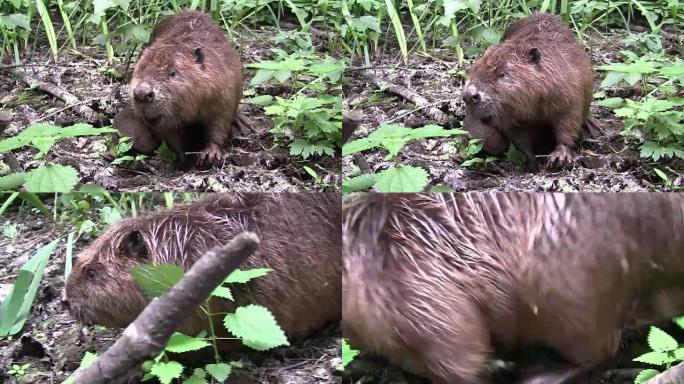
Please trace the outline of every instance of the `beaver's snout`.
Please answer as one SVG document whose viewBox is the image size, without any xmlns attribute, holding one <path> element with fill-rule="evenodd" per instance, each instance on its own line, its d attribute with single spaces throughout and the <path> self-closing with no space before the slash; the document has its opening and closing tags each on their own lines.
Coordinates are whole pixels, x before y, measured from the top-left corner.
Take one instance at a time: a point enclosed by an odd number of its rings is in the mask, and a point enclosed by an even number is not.
<svg viewBox="0 0 684 384">
<path fill-rule="evenodd" d="M 482 99 L 480 94 L 478 90 L 475 86 L 471 85 L 467 85 L 469 86 L 466 86 L 463 92 L 463 100 L 464 100 L 466 104 L 473 105 L 480 103 L 481 99 Z"/>
<path fill-rule="evenodd" d="M 134 92 L 134 97 L 135 101 L 141 103 L 148 104 L 154 101 L 155 95 L 154 91 L 151 85 L 147 82 L 141 82 L 135 87 Z"/>
</svg>

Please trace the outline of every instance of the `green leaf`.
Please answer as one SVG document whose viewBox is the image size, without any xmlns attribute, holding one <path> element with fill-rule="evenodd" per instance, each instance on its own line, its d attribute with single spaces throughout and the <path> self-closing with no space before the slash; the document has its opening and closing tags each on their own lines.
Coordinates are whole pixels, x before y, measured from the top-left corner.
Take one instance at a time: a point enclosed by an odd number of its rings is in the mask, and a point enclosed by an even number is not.
<svg viewBox="0 0 684 384">
<path fill-rule="evenodd" d="M 680 361 L 684 361 L 684 348 L 678 348 L 673 352 L 675 359 Z"/>
<path fill-rule="evenodd" d="M 634 383 L 637 384 L 645 382 L 649 380 L 659 374 L 660 372 L 656 370 L 652 369 L 645 369 L 641 371 L 640 372 L 635 379 Z"/>
<path fill-rule="evenodd" d="M 87 351 L 86 351 L 80 363 L 79 368 L 79 369 L 83 370 L 88 368 L 97 360 L 98 356 L 98 354 Z"/>
<path fill-rule="evenodd" d="M 444 185 L 437 185 L 433 187 L 430 190 L 431 193 L 450 193 L 454 192 L 454 189 L 451 187 Z"/>
<path fill-rule="evenodd" d="M 219 297 L 233 301 L 234 300 L 230 288 L 222 286 L 218 286 L 212 291 L 211 296 Z"/>
<path fill-rule="evenodd" d="M 245 103 L 250 104 L 264 106 L 271 105 L 273 102 L 273 97 L 269 95 L 262 95 L 251 98 L 241 100 Z"/>
<path fill-rule="evenodd" d="M 682 316 L 674 319 L 673 320 L 680 328 L 684 329 L 684 316 Z"/>
<path fill-rule="evenodd" d="M 605 77 L 603 81 L 601 82 L 600 87 L 603 88 L 611 87 L 615 85 L 620 82 L 624 77 L 624 73 L 610 72 Z"/>
<path fill-rule="evenodd" d="M 28 191 L 40 193 L 66 193 L 73 190 L 79 179 L 78 173 L 73 167 L 58 164 L 54 165 L 49 165 L 41 166 L 29 172 L 26 176 L 26 181 L 25 186 Z"/>
<path fill-rule="evenodd" d="M 377 177 L 376 188 L 380 193 L 391 192 L 422 192 L 428 183 L 428 173 L 423 168 L 403 165 L 399 165 L 399 166 L 382 171 Z"/>
<path fill-rule="evenodd" d="M 347 341 L 347 339 L 342 339 L 342 346 L 341 344 L 342 352 L 342 365 L 343 369 L 360 353 L 358 350 L 352 349 L 349 345 Z"/>
<path fill-rule="evenodd" d="M 242 307 L 238 307 L 234 313 L 226 315 L 224 319 L 224 325 L 231 333 L 240 338 L 245 345 L 258 351 L 262 351 L 281 346 L 290 345 L 283 331 L 277 323 L 271 312 L 266 307 L 255 305 L 249 305 Z"/>
<path fill-rule="evenodd" d="M 660 366 L 664 365 L 673 361 L 673 358 L 668 355 L 667 353 L 663 352 L 649 352 L 642 355 L 632 360 L 639 362 L 647 363 L 648 364 Z"/>
<path fill-rule="evenodd" d="M 619 97 L 611 97 L 613 98 L 609 98 L 596 102 L 597 105 L 610 108 L 616 108 L 621 107 L 624 103 L 624 99 Z"/>
<path fill-rule="evenodd" d="M 40 248 L 19 270 L 25 270 L 32 273 L 32 280 L 23 300 L 22 305 L 14 321 L 10 334 L 16 334 L 22 329 L 25 322 L 28 317 L 32 305 L 43 277 L 44 270 L 59 241 L 59 238 Z"/>
<path fill-rule="evenodd" d="M 256 85 L 268 82 L 268 81 L 274 77 L 275 71 L 261 69 L 256 72 L 256 73 L 250 81 L 250 85 Z"/>
<path fill-rule="evenodd" d="M 148 298 L 154 298 L 166 293 L 184 276 L 184 271 L 178 265 L 172 264 L 160 264 L 158 265 L 143 265 L 132 267 L 131 272 L 136 282 L 141 288 Z"/>
<path fill-rule="evenodd" d="M 648 344 L 653 351 L 665 352 L 677 350 L 678 345 L 677 341 L 671 336 L 657 327 L 651 325 L 650 330 L 648 337 Z"/>
<path fill-rule="evenodd" d="M 4 299 L 0 307 L 0 338 L 11 334 L 11 330 L 22 306 L 29 288 L 33 275 L 30 271 L 24 270 L 19 270 L 17 276 L 14 286 L 11 289 L 9 293 Z"/>
<path fill-rule="evenodd" d="M 347 192 L 354 192 L 359 191 L 366 190 L 374 186 L 376 182 L 378 174 L 368 173 L 367 174 L 363 174 L 344 180 L 342 185 L 343 191 Z"/>
<path fill-rule="evenodd" d="M 220 363 L 218 364 L 208 364 L 205 366 L 206 370 L 213 378 L 222 383 L 227 379 L 230 374 L 232 370 L 232 365 L 224 363 Z"/>
<path fill-rule="evenodd" d="M 175 332 L 170 338 L 166 345 L 165 350 L 175 353 L 182 353 L 186 352 L 199 350 L 206 347 L 210 346 L 209 343 L 201 339 L 196 338 L 177 332 Z"/>
<path fill-rule="evenodd" d="M 246 283 L 251 280 L 256 278 L 261 277 L 266 275 L 272 271 L 272 269 L 266 268 L 253 268 L 255 269 L 243 270 L 237 269 L 227 276 L 223 283 Z"/>
<path fill-rule="evenodd" d="M 361 138 L 349 142 L 343 145 L 342 150 L 342 155 L 345 156 L 349 155 L 369 149 L 373 148 L 377 145 L 376 141 L 370 138 Z"/>
<path fill-rule="evenodd" d="M 207 380 L 205 379 L 206 375 L 205 371 L 203 369 L 197 368 L 193 370 L 193 375 L 182 383 L 185 384 L 208 384 Z"/>
<path fill-rule="evenodd" d="M 23 185 L 25 184 L 28 172 L 19 172 L 17 173 L 13 173 L 0 177 L 0 190 L 5 191 L 17 190 Z"/>
<path fill-rule="evenodd" d="M 157 362 L 152 365 L 151 370 L 151 374 L 159 378 L 159 381 L 163 384 L 170 384 L 172 380 L 176 378 L 180 378 L 184 368 L 180 363 L 173 361 L 167 362 Z"/>
</svg>

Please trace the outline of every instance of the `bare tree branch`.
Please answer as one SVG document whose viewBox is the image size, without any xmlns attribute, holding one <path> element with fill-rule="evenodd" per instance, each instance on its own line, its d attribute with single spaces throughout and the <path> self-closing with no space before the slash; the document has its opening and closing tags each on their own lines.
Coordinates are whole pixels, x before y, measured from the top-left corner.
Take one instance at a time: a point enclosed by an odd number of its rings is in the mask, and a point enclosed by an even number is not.
<svg viewBox="0 0 684 384">
<path fill-rule="evenodd" d="M 424 97 L 416 92 L 399 85 L 388 82 L 379 78 L 369 70 L 365 70 L 361 72 L 363 77 L 381 89 L 386 89 L 391 92 L 398 95 L 420 107 L 427 107 L 426 114 L 438 124 L 443 125 L 447 123 L 448 118 L 444 112 L 434 106 L 430 106 L 430 102 Z"/>
<path fill-rule="evenodd" d="M 144 360 L 154 357 L 159 353 L 182 320 L 207 298 L 212 291 L 234 270 L 256 250 L 259 244 L 259 238 L 253 232 L 244 232 L 235 237 L 230 243 L 221 248 L 214 248 L 197 261 L 177 284 L 166 294 L 153 300 L 143 311 L 134 322 L 129 325 L 117 341 L 87 369 L 79 373 L 75 380 L 77 384 L 126 383 L 130 372 L 136 369 Z"/>
<path fill-rule="evenodd" d="M 29 76 L 24 70 L 17 68 L 9 70 L 12 74 L 31 87 L 37 88 L 54 96 L 64 101 L 68 107 L 73 107 L 77 114 L 82 117 L 88 122 L 92 123 L 97 120 L 97 113 L 91 108 L 85 105 L 75 96 L 58 86 L 54 84 L 47 83 Z"/>
</svg>

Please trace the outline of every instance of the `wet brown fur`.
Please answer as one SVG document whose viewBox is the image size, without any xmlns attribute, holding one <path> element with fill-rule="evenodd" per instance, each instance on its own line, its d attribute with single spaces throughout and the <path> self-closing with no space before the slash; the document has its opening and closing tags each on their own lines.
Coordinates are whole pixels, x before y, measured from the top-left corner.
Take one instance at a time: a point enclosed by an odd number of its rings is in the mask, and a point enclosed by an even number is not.
<svg viewBox="0 0 684 384">
<path fill-rule="evenodd" d="M 207 15 L 200 12 L 184 10 L 165 19 L 156 26 L 149 43 L 144 49 L 134 71 L 130 85 L 131 93 L 131 107 L 126 107 L 117 118 L 114 124 L 124 136 L 133 136 L 134 147 L 141 152 L 150 152 L 150 147 L 156 148 L 163 138 L 176 154 L 182 164 L 185 160 L 185 152 L 200 151 L 200 161 L 217 161 L 229 138 L 242 94 L 242 64 L 237 53 L 221 30 Z M 137 102 L 134 96 L 135 89 L 142 83 L 149 84 L 155 95 L 154 101 L 149 104 Z"/>
<path fill-rule="evenodd" d="M 555 15 L 536 13 L 511 25 L 507 30 L 500 44 L 487 49 L 482 57 L 473 64 L 463 94 L 471 87 L 479 92 L 482 101 L 477 104 L 467 104 L 467 113 L 471 121 L 481 121 L 476 124 L 464 124 L 465 129 L 472 128 L 475 137 L 487 140 L 491 137 L 504 138 L 513 143 L 527 156 L 530 167 L 534 168 L 537 163 L 535 155 L 549 155 L 548 165 L 561 165 L 571 161 L 571 151 L 588 121 L 594 81 L 590 58 L 573 33 Z M 492 143 L 492 148 L 498 150 L 504 146 Z M 503 154 L 499 151 L 493 155 Z M 596 124 L 591 120 L 591 126 Z"/>
<path fill-rule="evenodd" d="M 148 302 L 135 283 L 129 271 L 131 267 L 143 263 L 172 263 L 180 265 L 186 270 L 210 248 L 225 244 L 242 231 L 255 231 L 262 241 L 259 249 L 240 268 L 272 268 L 272 273 L 243 284 L 236 284 L 231 287 L 237 305 L 260 304 L 269 308 L 289 338 L 301 337 L 329 322 L 339 320 L 341 309 L 341 250 L 340 227 L 341 220 L 340 195 L 331 193 L 309 194 L 288 193 L 264 194 L 215 195 L 184 206 L 117 223 L 98 238 L 80 255 L 67 281 L 65 293 L 71 315 L 82 322 L 99 324 L 110 327 L 125 327 L 139 314 Z M 200 316 L 199 311 L 178 327 L 180 331 L 191 335 L 208 328 L 206 319 Z M 232 302 L 218 299 L 212 302 L 212 312 L 229 312 L 235 310 Z M 218 323 L 222 316 L 217 316 L 215 328 L 220 331 L 225 328 Z M 223 343 L 224 349 L 230 349 L 235 343 Z"/>
<path fill-rule="evenodd" d="M 483 383 L 483 367 L 493 354 L 493 344 L 513 352 L 531 344 L 555 349 L 569 364 L 563 374 L 545 372 L 527 383 L 559 383 L 576 378 L 611 359 L 616 354 L 624 327 L 667 319 L 684 312 L 684 194 L 576 194 L 484 193 L 480 194 L 380 194 L 355 196 L 345 202 L 343 210 L 343 333 L 355 347 L 384 356 L 393 363 L 440 384 Z"/>
</svg>

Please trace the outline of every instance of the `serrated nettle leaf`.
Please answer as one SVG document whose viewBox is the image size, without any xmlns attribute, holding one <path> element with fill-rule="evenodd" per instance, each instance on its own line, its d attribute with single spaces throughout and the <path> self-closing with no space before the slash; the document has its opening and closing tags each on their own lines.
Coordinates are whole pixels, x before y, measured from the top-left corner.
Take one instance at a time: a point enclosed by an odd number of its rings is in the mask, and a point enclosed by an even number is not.
<svg viewBox="0 0 684 384">
<path fill-rule="evenodd" d="M 77 172 L 73 167 L 57 164 L 53 165 L 47 165 L 41 166 L 27 173 L 25 186 L 27 190 L 31 192 L 50 193 L 66 193 L 72 191 L 78 182 L 79 177 Z"/>
<path fill-rule="evenodd" d="M 166 345 L 165 350 L 175 353 L 182 353 L 190 351 L 195 351 L 212 345 L 204 340 L 195 338 L 178 332 L 175 332 L 170 338 Z"/>
<path fill-rule="evenodd" d="M 342 150 L 342 155 L 345 156 L 360 152 L 374 147 L 377 145 L 377 141 L 370 138 L 360 138 L 362 139 L 357 139 L 349 142 L 343 145 Z"/>
<path fill-rule="evenodd" d="M 403 165 L 402 165 L 382 171 L 378 176 L 375 187 L 380 192 L 422 192 L 428 183 L 428 173 L 423 168 Z"/>
<path fill-rule="evenodd" d="M 79 368 L 80 369 L 86 369 L 92 365 L 97 359 L 98 358 L 98 354 L 86 351 L 80 363 Z"/>
<path fill-rule="evenodd" d="M 680 328 L 684 329 L 684 316 L 680 316 L 682 317 L 678 317 L 674 319 L 673 318 L 673 322 L 679 326 Z"/>
<path fill-rule="evenodd" d="M 640 371 L 636 378 L 635 379 L 634 383 L 642 383 L 647 381 L 659 374 L 660 372 L 656 370 L 652 369 L 645 369 L 641 371 Z"/>
<path fill-rule="evenodd" d="M 375 185 L 377 176 L 376 174 L 368 173 L 360 175 L 344 180 L 342 185 L 343 191 L 347 193 L 351 192 L 355 192 L 369 189 Z"/>
<path fill-rule="evenodd" d="M 184 367 L 180 363 L 173 361 L 167 362 L 158 362 L 152 365 L 150 372 L 153 375 L 157 377 L 162 384 L 170 384 L 172 380 L 180 377 L 183 371 Z"/>
<path fill-rule="evenodd" d="M 678 346 L 677 341 L 671 336 L 662 330 L 655 326 L 651 326 L 648 337 L 648 343 L 650 347 L 653 351 L 659 351 L 663 352 L 675 350 Z"/>
<path fill-rule="evenodd" d="M 224 283 L 246 283 L 251 280 L 260 277 L 264 276 L 273 271 L 272 269 L 266 268 L 252 268 L 254 269 L 242 270 L 238 269 L 232 272 L 224 281 Z"/>
<path fill-rule="evenodd" d="M 170 264 L 160 264 L 156 265 L 142 265 L 131 268 L 131 272 L 136 282 L 141 288 L 148 298 L 152 298 L 157 297 L 167 292 L 184 276 L 184 272 L 178 265 Z"/>
<path fill-rule="evenodd" d="M 205 367 L 206 370 L 213 378 L 222 383 L 227 379 L 230 374 L 232 370 L 232 366 L 230 364 L 222 363 L 216 364 L 207 364 Z"/>
<path fill-rule="evenodd" d="M 341 347 L 342 361 L 342 367 L 344 368 L 361 352 L 359 351 L 351 348 L 348 343 L 346 339 L 342 339 Z"/>
<path fill-rule="evenodd" d="M 291 71 L 277 71 L 273 74 L 273 78 L 274 78 L 280 82 L 281 84 L 286 82 L 291 77 L 292 73 Z"/>
<path fill-rule="evenodd" d="M 603 107 L 614 108 L 621 107 L 624 103 L 624 99 L 619 97 L 611 97 L 613 98 L 608 98 L 597 102 L 596 104 Z"/>
<path fill-rule="evenodd" d="M 275 71 L 271 70 L 266 70 L 262 69 L 257 71 L 250 81 L 250 85 L 257 85 L 268 82 L 268 81 L 274 77 L 275 73 Z"/>
<path fill-rule="evenodd" d="M 211 296 L 219 297 L 233 301 L 234 299 L 231 290 L 227 287 L 222 286 L 218 286 L 212 291 Z"/>
<path fill-rule="evenodd" d="M 600 86 L 602 88 L 606 88 L 611 87 L 619 83 L 624 78 L 624 74 L 623 73 L 613 72 L 609 72 L 605 77 Z"/>
<path fill-rule="evenodd" d="M 626 73 L 623 78 L 630 86 L 634 86 L 635 84 L 641 80 L 641 74 L 639 73 Z"/>
<path fill-rule="evenodd" d="M 395 157 L 398 153 L 410 140 L 409 138 L 398 138 L 395 137 L 391 138 L 387 138 L 382 140 L 381 145 L 389 151 L 388 155 L 384 157 L 384 160 L 389 160 Z"/>
<path fill-rule="evenodd" d="M 262 351 L 281 346 L 290 345 L 283 331 L 277 323 L 271 312 L 266 307 L 255 305 L 249 305 L 242 307 L 238 307 L 234 313 L 226 315 L 224 319 L 224 326 L 234 335 L 240 338 L 245 345 L 256 350 Z"/>
<path fill-rule="evenodd" d="M 683 348 L 679 348 L 674 351 L 673 354 L 675 359 L 679 361 L 684 361 L 684 346 Z"/>
<path fill-rule="evenodd" d="M 305 70 L 306 66 L 305 65 L 306 61 L 302 59 L 288 58 L 281 61 L 264 61 L 256 63 L 248 64 L 247 63 L 246 67 L 251 68 L 263 69 L 277 71 L 288 71 L 292 72 Z"/>
<path fill-rule="evenodd" d="M 648 364 L 660 366 L 674 361 L 673 357 L 671 357 L 668 353 L 664 352 L 657 352 L 653 351 L 655 352 L 650 352 L 642 355 L 632 360 L 639 362 L 642 362 Z"/>
<path fill-rule="evenodd" d="M 267 106 L 273 103 L 273 97 L 269 95 L 261 95 L 252 98 L 244 99 L 243 100 L 244 103 L 264 106 Z"/>
</svg>

